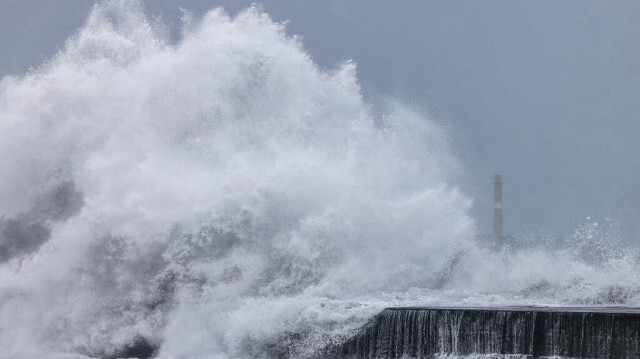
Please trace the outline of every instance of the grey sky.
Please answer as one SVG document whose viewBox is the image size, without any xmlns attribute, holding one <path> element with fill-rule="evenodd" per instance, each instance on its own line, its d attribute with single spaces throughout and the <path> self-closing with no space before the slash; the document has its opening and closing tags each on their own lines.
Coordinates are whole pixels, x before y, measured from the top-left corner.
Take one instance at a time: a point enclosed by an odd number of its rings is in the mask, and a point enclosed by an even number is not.
<svg viewBox="0 0 640 359">
<path fill-rule="evenodd" d="M 452 128 L 454 148 L 465 167 L 462 189 L 475 200 L 473 214 L 483 231 L 490 227 L 492 173 L 501 173 L 505 180 L 505 231 L 515 233 L 531 230 L 555 234 L 568 234 L 588 216 L 601 220 L 606 217 L 622 218 L 622 229 L 631 239 L 640 234 L 640 13 L 640 2 L 633 0 L 603 1 L 382 1 L 316 1 L 264 1 L 264 8 L 276 21 L 289 20 L 289 33 L 303 36 L 305 47 L 320 66 L 330 68 L 349 58 L 358 63 L 358 75 L 366 95 L 372 98 L 390 95 L 430 109 L 436 119 Z M 0 75 L 19 73 L 49 57 L 83 21 L 93 2 L 88 0 L 0 0 Z M 189 1 L 149 0 L 146 7 L 175 27 L 180 7 L 199 12 L 222 4 L 231 14 L 247 6 L 251 1 Z"/>
</svg>

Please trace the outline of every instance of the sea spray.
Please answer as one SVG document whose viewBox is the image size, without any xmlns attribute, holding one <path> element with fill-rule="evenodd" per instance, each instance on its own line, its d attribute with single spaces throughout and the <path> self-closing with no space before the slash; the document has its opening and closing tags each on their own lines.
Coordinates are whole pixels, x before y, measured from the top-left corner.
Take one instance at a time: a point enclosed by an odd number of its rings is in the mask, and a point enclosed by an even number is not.
<svg viewBox="0 0 640 359">
<path fill-rule="evenodd" d="M 172 44 L 138 1 L 112 0 L 96 4 L 84 26 L 50 60 L 26 74 L 6 77 L 0 83 L 0 220 L 0 348 L 0 358 L 45 357 L 115 357 L 140 343 L 160 358 L 314 357 L 345 339 L 385 306 L 449 304 L 570 303 L 589 295 L 596 298 L 614 282 L 626 294 L 623 303 L 638 303 L 635 257 L 627 254 L 593 264 L 580 258 L 570 249 L 550 254 L 544 247 L 494 254 L 473 242 L 474 224 L 467 214 L 471 202 L 454 186 L 461 167 L 449 152 L 446 131 L 424 114 L 398 101 L 388 101 L 384 111 L 373 111 L 361 95 L 354 64 L 348 61 L 332 70 L 319 69 L 303 49 L 301 39 L 286 34 L 285 27 L 254 6 L 232 18 L 219 8 L 185 24 L 181 39 Z"/>
<path fill-rule="evenodd" d="M 54 58 L 24 76 L 3 78 L 1 97 L 3 172 L 2 182 L 3 210 L 8 222 L 33 208 L 47 188 L 71 183 L 78 199 L 70 216 L 44 217 L 38 222 L 45 232 L 21 251 L 5 252 L 7 264 L 3 265 L 1 343 L 8 357 L 66 352 L 109 357 L 141 337 L 159 348 L 161 356 L 202 357 L 261 355 L 285 333 L 300 331 L 323 336 L 350 321 L 356 326 L 355 314 L 336 308 L 366 305 L 341 303 L 345 294 L 405 289 L 409 282 L 427 285 L 449 244 L 470 238 L 472 222 L 465 214 L 469 201 L 447 184 L 451 166 L 442 130 L 419 114 L 397 103 L 382 117 L 373 117 L 361 97 L 352 62 L 329 72 L 319 70 L 302 49 L 299 40 L 285 35 L 284 28 L 254 6 L 231 19 L 220 9 L 209 12 L 175 44 L 166 43 L 145 16 L 140 4 L 128 1 L 110 1 L 97 4 L 86 23 Z M 5 235 L 4 243 L 21 242 Z M 335 314 L 321 309 L 333 305 Z"/>
</svg>

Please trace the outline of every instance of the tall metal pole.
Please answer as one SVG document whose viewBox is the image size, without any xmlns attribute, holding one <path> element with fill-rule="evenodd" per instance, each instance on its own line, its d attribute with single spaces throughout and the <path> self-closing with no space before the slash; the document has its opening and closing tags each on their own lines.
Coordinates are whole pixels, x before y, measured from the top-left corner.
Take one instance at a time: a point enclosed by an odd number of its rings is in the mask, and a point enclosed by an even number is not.
<svg viewBox="0 0 640 359">
<path fill-rule="evenodd" d="M 503 237 L 503 218 L 502 195 L 502 184 L 501 175 L 495 175 L 494 188 L 494 235 L 498 237 Z"/>
</svg>

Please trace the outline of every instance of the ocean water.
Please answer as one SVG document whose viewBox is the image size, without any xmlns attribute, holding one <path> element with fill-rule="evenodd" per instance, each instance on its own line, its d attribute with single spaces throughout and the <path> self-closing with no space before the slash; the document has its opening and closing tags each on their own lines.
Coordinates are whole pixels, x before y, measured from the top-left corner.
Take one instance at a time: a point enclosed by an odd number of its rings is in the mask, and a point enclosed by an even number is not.
<svg viewBox="0 0 640 359">
<path fill-rule="evenodd" d="M 231 18 L 221 9 L 213 9 L 201 18 L 185 15 L 181 39 L 170 42 L 163 26 L 147 15 L 137 1 L 113 0 L 97 4 L 81 29 L 50 59 L 26 73 L 6 76 L 0 84 L 0 358 L 85 358 L 114 356 L 139 339 L 155 346 L 158 358 L 308 358 L 343 340 L 384 307 L 427 305 L 639 305 L 638 250 L 610 245 L 611 238 L 588 222 L 564 242 L 491 250 L 476 240 L 475 222 L 468 214 L 472 201 L 456 187 L 464 165 L 451 154 L 447 130 L 428 114 L 396 99 L 388 99 L 380 111 L 362 96 L 354 62 L 339 63 L 332 69 L 319 69 L 299 39 L 254 6 Z"/>
</svg>

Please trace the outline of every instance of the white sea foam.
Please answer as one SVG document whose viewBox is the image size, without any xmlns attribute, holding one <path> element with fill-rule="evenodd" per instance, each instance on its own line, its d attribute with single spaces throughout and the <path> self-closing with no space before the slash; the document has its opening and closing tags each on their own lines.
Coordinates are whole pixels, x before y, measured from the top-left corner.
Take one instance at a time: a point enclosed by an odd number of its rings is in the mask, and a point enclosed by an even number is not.
<svg viewBox="0 0 640 359">
<path fill-rule="evenodd" d="M 446 132 L 422 112 L 392 100 L 380 114 L 372 110 L 361 95 L 353 63 L 347 62 L 330 71 L 318 69 L 297 39 L 286 34 L 284 28 L 254 6 L 231 19 L 219 8 L 184 26 L 183 37 L 175 44 L 167 42 L 137 2 L 112 0 L 97 5 L 84 25 L 50 61 L 24 75 L 3 78 L 0 84 L 0 196 L 2 259 L 0 274 L 0 358 L 110 356 L 139 337 L 158 347 L 161 358 L 240 358 L 278 355 L 307 356 L 341 339 L 385 306 L 451 304 L 638 304 L 639 279 L 635 252 L 596 251 L 603 258 L 585 257 L 585 246 L 573 245 L 554 250 L 541 247 L 493 253 L 475 244 L 473 220 L 466 214 L 471 203 L 455 186 L 459 165 L 449 153 Z M 583 244 L 581 231 L 574 242 Z"/>
</svg>

